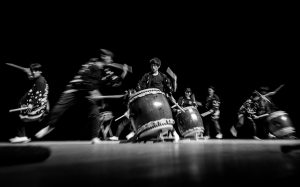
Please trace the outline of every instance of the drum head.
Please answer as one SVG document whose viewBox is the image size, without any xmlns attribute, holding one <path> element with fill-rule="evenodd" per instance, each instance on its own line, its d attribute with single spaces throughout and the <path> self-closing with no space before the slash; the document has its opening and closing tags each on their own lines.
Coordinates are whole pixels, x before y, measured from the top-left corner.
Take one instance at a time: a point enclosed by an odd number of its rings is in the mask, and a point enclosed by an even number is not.
<svg viewBox="0 0 300 187">
<path fill-rule="evenodd" d="M 135 93 L 136 94 L 134 94 L 130 96 L 128 104 L 129 104 L 135 100 L 136 99 L 140 97 L 142 97 L 149 94 L 165 94 L 158 89 L 156 88 L 148 88 L 150 89 L 145 89 Z"/>
</svg>

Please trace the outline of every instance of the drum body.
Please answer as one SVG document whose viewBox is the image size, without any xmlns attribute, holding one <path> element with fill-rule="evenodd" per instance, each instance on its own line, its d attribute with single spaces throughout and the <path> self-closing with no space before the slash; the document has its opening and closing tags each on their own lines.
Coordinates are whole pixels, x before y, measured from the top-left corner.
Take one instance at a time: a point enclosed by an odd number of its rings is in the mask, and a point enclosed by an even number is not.
<svg viewBox="0 0 300 187">
<path fill-rule="evenodd" d="M 290 118 L 286 112 L 282 111 L 275 111 L 268 116 L 267 120 L 269 124 L 269 128 L 270 132 L 278 138 L 282 138 L 295 132 L 295 128 L 293 127 L 292 122 Z"/>
<path fill-rule="evenodd" d="M 130 97 L 128 104 L 128 107 L 130 111 L 130 117 L 132 125 L 137 134 L 139 138 L 154 136 L 157 136 L 160 131 L 164 133 L 171 129 L 173 129 L 173 125 L 175 122 L 173 118 L 171 109 L 165 94 L 158 89 L 154 88 L 149 89 L 141 90 Z"/>
<path fill-rule="evenodd" d="M 188 107 L 183 108 L 185 112 L 178 110 L 178 112 L 176 116 L 176 120 L 178 127 L 178 129 L 182 136 L 185 137 L 192 136 L 196 134 L 194 133 L 203 133 L 204 131 L 203 122 L 199 112 L 196 107 L 190 106 Z"/>
</svg>

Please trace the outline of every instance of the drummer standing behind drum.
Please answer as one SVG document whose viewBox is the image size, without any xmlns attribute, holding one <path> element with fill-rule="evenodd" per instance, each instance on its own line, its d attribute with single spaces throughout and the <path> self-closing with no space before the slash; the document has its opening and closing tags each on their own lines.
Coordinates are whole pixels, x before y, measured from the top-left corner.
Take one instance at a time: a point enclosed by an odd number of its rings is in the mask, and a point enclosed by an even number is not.
<svg viewBox="0 0 300 187">
<path fill-rule="evenodd" d="M 175 76 L 173 80 L 173 84 L 170 80 L 166 75 L 159 71 L 159 69 L 161 65 L 161 60 L 155 57 L 150 60 L 151 69 L 152 71 L 147 73 L 140 79 L 136 88 L 137 93 L 138 91 L 150 88 L 156 88 L 165 93 L 167 98 L 172 102 L 175 103 L 177 102 L 175 100 L 172 95 L 173 90 L 174 92 L 173 85 L 175 89 L 177 85 L 177 77 Z M 179 137 L 175 130 L 172 131 L 175 141 L 179 141 Z"/>
<path fill-rule="evenodd" d="M 119 76 L 115 76 L 113 72 L 109 70 L 106 65 L 113 63 L 113 53 L 105 49 L 101 49 L 101 60 L 96 59 L 92 59 L 88 62 L 82 65 L 78 73 L 71 82 L 70 81 L 65 90 L 56 104 L 52 110 L 50 114 L 49 119 L 47 126 L 36 134 L 36 138 L 41 138 L 50 132 L 55 128 L 56 123 L 61 116 L 72 106 L 79 103 L 85 104 L 84 105 L 83 109 L 87 114 L 92 131 L 91 134 L 92 140 L 92 144 L 97 144 L 101 142 L 99 138 L 99 128 L 100 123 L 99 118 L 99 112 L 98 107 L 95 100 L 91 99 L 101 95 L 99 91 L 101 87 L 106 84 L 111 86 L 120 85 L 120 81 L 126 76 L 128 68 L 126 64 L 123 67 L 123 73 Z"/>
<path fill-rule="evenodd" d="M 186 88 L 185 93 L 185 95 L 180 97 L 177 102 L 180 105 L 178 106 L 185 107 L 192 106 L 197 107 L 197 102 L 196 104 L 195 96 L 192 92 L 191 88 Z"/>
</svg>

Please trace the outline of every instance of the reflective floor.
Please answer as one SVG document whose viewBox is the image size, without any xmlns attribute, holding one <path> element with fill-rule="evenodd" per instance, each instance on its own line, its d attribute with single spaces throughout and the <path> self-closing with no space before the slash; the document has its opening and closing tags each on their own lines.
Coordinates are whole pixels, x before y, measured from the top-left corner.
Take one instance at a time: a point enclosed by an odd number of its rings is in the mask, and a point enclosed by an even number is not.
<svg viewBox="0 0 300 187">
<path fill-rule="evenodd" d="M 300 184 L 300 140 L 219 140 L 215 139 L 207 140 L 182 140 L 176 143 L 168 142 L 125 143 L 106 141 L 98 145 L 93 145 L 86 141 L 47 141 L 31 142 L 27 144 L 20 144 L 0 143 L 0 156 L 2 165 L 0 165 L 0 186 L 49 186 L 53 187 L 62 186 L 146 186 L 186 186 L 190 185 L 229 186 L 256 186 L 261 185 L 278 186 L 295 184 Z M 290 148 L 284 153 L 281 148 Z"/>
</svg>

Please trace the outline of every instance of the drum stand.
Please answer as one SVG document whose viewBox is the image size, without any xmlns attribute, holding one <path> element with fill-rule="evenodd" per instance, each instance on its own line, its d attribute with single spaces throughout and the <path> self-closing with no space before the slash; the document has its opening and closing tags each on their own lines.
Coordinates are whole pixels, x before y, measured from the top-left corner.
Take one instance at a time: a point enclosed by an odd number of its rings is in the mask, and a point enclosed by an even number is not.
<svg viewBox="0 0 300 187">
<path fill-rule="evenodd" d="M 174 141 L 174 137 L 170 137 L 170 133 L 169 131 L 164 133 L 160 130 L 157 135 L 155 139 L 155 135 L 154 137 L 148 137 L 138 138 L 140 137 L 135 138 L 135 140 L 129 142 L 136 143 L 143 143 L 141 142 L 145 143 L 149 141 L 153 141 L 153 143 L 157 143 L 169 141 L 173 142 Z"/>
<path fill-rule="evenodd" d="M 172 134 L 170 129 L 166 134 L 162 133 L 162 130 L 160 130 L 158 134 L 156 139 L 151 139 L 155 142 L 161 142 L 170 141 L 174 141 L 175 139 Z"/>
<path fill-rule="evenodd" d="M 197 142 L 199 139 L 203 139 L 204 137 L 203 138 L 203 133 L 200 133 L 198 132 L 194 134 L 194 137 Z"/>
</svg>

